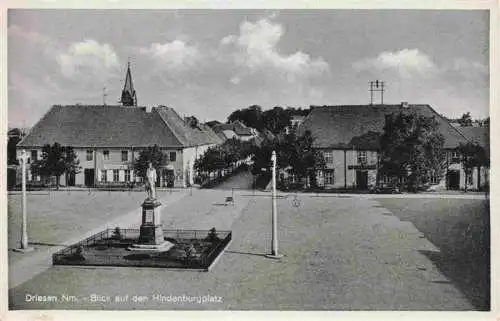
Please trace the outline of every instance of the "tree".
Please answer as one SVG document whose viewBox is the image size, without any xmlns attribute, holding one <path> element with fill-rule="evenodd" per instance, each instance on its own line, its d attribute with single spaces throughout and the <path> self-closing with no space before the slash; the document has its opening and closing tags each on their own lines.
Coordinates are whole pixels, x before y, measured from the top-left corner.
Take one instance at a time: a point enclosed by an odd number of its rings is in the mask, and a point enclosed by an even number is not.
<svg viewBox="0 0 500 321">
<path fill-rule="evenodd" d="M 64 147 L 56 142 L 52 145 L 47 144 L 42 147 L 42 156 L 40 160 L 35 160 L 31 165 L 31 170 L 34 175 L 39 175 L 44 178 L 56 177 L 56 187 L 59 188 L 60 178 L 63 174 L 69 175 L 78 173 L 81 167 L 79 165 L 79 161 L 72 147 Z"/>
<path fill-rule="evenodd" d="M 299 181 L 309 176 L 310 184 L 313 188 L 317 186 L 316 178 L 316 174 L 318 170 L 324 169 L 325 163 L 322 154 L 313 147 L 314 139 L 310 131 L 306 131 L 299 136 L 295 131 L 291 131 L 279 144 L 278 151 L 279 162 L 282 168 L 285 167 L 290 167 L 290 173 L 299 179 Z"/>
<path fill-rule="evenodd" d="M 407 182 L 409 191 L 417 191 L 419 187 L 428 183 L 433 175 L 442 175 L 445 167 L 445 154 L 443 150 L 444 140 L 443 136 L 437 131 L 438 124 L 434 117 L 426 117 L 413 113 L 409 114 L 399 113 L 386 115 L 384 130 L 380 140 L 381 168 L 381 172 L 390 177 L 404 178 Z"/>
<path fill-rule="evenodd" d="M 190 127 L 194 128 L 198 128 L 200 123 L 198 119 L 194 116 L 187 116 L 189 117 L 185 117 L 185 121 Z"/>
<path fill-rule="evenodd" d="M 461 127 L 468 127 L 472 126 L 472 119 L 470 113 L 471 112 L 469 112 L 462 114 L 461 118 L 458 119 L 458 123 L 459 123 Z"/>
<path fill-rule="evenodd" d="M 277 134 L 281 132 L 290 125 L 291 113 L 281 107 L 277 106 L 272 109 L 264 111 L 262 114 L 262 122 L 266 128 L 270 130 L 273 134 Z"/>
<path fill-rule="evenodd" d="M 68 185 L 69 181 L 68 183 L 69 176 L 75 175 L 80 172 L 81 167 L 79 165 L 79 161 L 75 152 L 73 148 L 71 147 L 66 147 L 65 150 L 64 157 L 65 169 L 64 173 L 66 174 L 66 185 Z"/>
<path fill-rule="evenodd" d="M 221 145 L 209 148 L 203 155 L 195 160 L 194 167 L 197 172 L 202 176 L 206 176 L 210 173 L 217 172 L 219 177 L 221 176 L 221 171 L 226 168 L 234 167 L 239 160 L 247 159 L 253 152 L 253 143 L 241 141 L 234 138 L 226 141 Z"/>
<path fill-rule="evenodd" d="M 8 165 L 18 165 L 17 154 L 16 152 L 17 148 L 17 144 L 21 141 L 21 137 L 19 136 L 11 136 L 13 137 L 9 137 L 7 149 L 7 161 Z"/>
<path fill-rule="evenodd" d="M 272 168 L 271 159 L 272 151 L 275 150 L 277 154 L 277 167 L 280 169 L 287 169 L 289 173 L 301 181 L 309 176 L 311 186 L 316 187 L 316 172 L 324 168 L 325 163 L 321 153 L 313 147 L 314 138 L 309 130 L 304 133 L 299 135 L 294 131 L 292 131 L 280 139 L 276 139 L 271 141 L 267 141 L 259 147 L 255 147 L 256 149 L 253 155 L 253 161 L 254 163 L 252 171 L 254 175 L 261 173 L 264 168 L 267 172 Z"/>
<path fill-rule="evenodd" d="M 262 119 L 262 108 L 257 105 L 253 105 L 244 109 L 240 109 L 232 112 L 228 118 L 228 123 L 235 122 L 233 121 L 239 120 L 244 124 L 249 127 L 255 128 L 259 130 L 263 128 Z"/>
<path fill-rule="evenodd" d="M 140 152 L 138 157 L 133 164 L 135 174 L 141 177 L 145 180 L 146 178 L 146 173 L 148 166 L 149 168 L 149 163 L 152 163 L 153 167 L 157 170 L 168 163 L 166 155 L 161 151 L 157 144 L 153 146 L 150 146 Z"/>
<path fill-rule="evenodd" d="M 256 147 L 252 157 L 253 165 L 251 170 L 253 175 L 258 175 L 264 170 L 268 170 L 272 167 L 271 160 L 272 151 L 277 149 L 278 145 L 277 144 L 277 140 L 273 140 L 269 141 L 265 141 L 260 147 Z M 280 165 L 281 158 L 278 158 L 278 167 L 282 167 Z"/>
<path fill-rule="evenodd" d="M 465 175 L 465 192 L 467 192 L 467 177 L 472 174 L 473 169 L 476 167 L 478 168 L 478 184 L 477 188 L 480 189 L 480 171 L 481 167 L 485 166 L 489 166 L 489 159 L 484 148 L 477 144 L 469 142 L 465 143 L 460 143 L 457 148 L 458 154 L 459 152 L 461 162 L 464 169 Z"/>
<path fill-rule="evenodd" d="M 303 109 L 299 107 L 300 108 L 288 107 L 286 108 L 286 112 L 290 114 L 290 116 L 296 115 L 301 116 L 307 116 L 309 113 L 311 109 Z"/>
<path fill-rule="evenodd" d="M 219 177 L 221 176 L 221 171 L 226 167 L 227 161 L 227 157 L 220 146 L 217 146 L 208 148 L 206 152 L 200 157 L 196 159 L 194 164 L 194 168 L 197 172 L 202 174 L 202 176 L 206 176 L 208 174 L 213 172 L 217 172 Z"/>
</svg>

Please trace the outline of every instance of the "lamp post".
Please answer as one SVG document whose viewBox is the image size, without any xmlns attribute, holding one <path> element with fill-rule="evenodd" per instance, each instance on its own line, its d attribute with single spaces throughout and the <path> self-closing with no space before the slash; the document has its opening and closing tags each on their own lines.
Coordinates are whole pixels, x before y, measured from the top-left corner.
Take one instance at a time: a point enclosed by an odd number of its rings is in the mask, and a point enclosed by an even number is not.
<svg viewBox="0 0 500 321">
<path fill-rule="evenodd" d="M 282 255 L 278 254 L 278 239 L 277 218 L 276 195 L 276 163 L 277 159 L 275 150 L 274 152 L 273 150 L 271 160 L 273 164 L 272 171 L 272 250 L 271 254 L 267 255 L 268 258 L 278 259 L 282 257 Z"/>
<path fill-rule="evenodd" d="M 15 251 L 22 252 L 30 252 L 34 249 L 28 247 L 27 221 L 27 208 L 26 185 L 26 165 L 27 159 L 26 150 L 22 150 L 21 158 L 22 166 L 22 226 L 21 243 L 21 247 Z"/>
</svg>

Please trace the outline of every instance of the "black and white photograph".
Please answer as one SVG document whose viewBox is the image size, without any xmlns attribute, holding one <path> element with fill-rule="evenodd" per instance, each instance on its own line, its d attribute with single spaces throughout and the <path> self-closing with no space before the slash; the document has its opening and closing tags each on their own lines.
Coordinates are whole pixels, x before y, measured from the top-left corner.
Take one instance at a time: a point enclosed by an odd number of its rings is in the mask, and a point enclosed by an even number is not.
<svg viewBox="0 0 500 321">
<path fill-rule="evenodd" d="M 496 1 L 484 2 L 483 7 L 467 8 L 219 8 L 14 8 L 6 9 L 6 81 L 5 158 L 6 265 L 8 269 L 8 310 L 177 311 L 461 311 L 492 312 L 494 304 L 491 250 L 490 188 L 493 184 L 490 141 L 491 21 L 498 18 Z"/>
</svg>

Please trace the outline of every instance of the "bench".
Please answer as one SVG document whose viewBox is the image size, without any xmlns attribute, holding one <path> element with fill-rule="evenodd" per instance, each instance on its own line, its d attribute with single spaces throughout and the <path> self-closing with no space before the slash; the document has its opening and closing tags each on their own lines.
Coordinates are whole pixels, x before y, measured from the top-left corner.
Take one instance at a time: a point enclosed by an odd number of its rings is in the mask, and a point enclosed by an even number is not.
<svg viewBox="0 0 500 321">
<path fill-rule="evenodd" d="M 234 198 L 231 196 L 229 196 L 225 198 L 225 202 L 227 206 L 229 202 L 230 203 L 233 205 L 234 205 Z"/>
</svg>

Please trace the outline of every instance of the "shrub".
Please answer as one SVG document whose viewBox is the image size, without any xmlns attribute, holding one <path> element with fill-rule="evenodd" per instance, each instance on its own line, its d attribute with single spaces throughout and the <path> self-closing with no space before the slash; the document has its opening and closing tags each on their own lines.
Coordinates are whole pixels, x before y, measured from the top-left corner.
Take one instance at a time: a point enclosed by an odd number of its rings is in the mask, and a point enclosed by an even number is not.
<svg viewBox="0 0 500 321">
<path fill-rule="evenodd" d="M 118 226 L 116 227 L 115 228 L 113 232 L 112 239 L 121 240 L 122 238 L 121 230 Z"/>
<path fill-rule="evenodd" d="M 216 242 L 220 241 L 220 239 L 217 234 L 215 227 L 213 227 L 209 232 L 207 238 L 206 236 L 205 241 L 213 243 Z"/>
<path fill-rule="evenodd" d="M 79 245 L 76 250 L 72 258 L 76 260 L 85 260 L 85 258 L 83 254 L 84 250 L 83 246 L 81 245 Z"/>
</svg>

